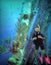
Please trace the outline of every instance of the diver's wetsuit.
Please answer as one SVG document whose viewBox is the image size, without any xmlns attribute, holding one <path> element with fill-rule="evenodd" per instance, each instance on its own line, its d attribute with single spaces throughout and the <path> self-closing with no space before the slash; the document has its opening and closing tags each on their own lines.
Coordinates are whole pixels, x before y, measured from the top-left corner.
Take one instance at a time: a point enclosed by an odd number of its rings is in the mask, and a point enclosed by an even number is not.
<svg viewBox="0 0 51 65">
<path fill-rule="evenodd" d="M 39 38 L 38 37 L 39 34 L 41 37 L 45 37 L 40 33 L 36 33 L 32 35 L 34 36 L 32 38 L 36 37 L 38 39 L 34 40 L 33 39 L 33 43 L 34 43 L 37 50 L 38 50 L 39 46 L 43 51 L 44 49 L 43 39 Z"/>
</svg>

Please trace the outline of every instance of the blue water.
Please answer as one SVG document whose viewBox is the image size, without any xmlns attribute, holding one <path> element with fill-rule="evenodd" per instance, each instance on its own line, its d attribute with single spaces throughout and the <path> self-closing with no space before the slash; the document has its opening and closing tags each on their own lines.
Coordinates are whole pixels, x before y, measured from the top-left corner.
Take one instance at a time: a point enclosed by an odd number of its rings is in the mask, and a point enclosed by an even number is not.
<svg viewBox="0 0 51 65">
<path fill-rule="evenodd" d="M 0 65 L 7 65 L 8 63 L 8 59 L 11 55 L 10 51 L 9 53 L 4 54 L 0 54 Z"/>
</svg>

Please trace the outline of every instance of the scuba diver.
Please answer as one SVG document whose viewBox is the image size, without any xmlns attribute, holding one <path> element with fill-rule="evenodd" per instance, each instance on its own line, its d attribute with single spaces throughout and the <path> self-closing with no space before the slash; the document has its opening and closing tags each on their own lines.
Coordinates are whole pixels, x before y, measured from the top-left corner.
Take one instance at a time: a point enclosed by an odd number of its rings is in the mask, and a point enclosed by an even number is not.
<svg viewBox="0 0 51 65">
<path fill-rule="evenodd" d="M 44 36 L 40 31 L 40 26 L 38 24 L 37 27 L 34 29 L 34 33 L 32 37 L 33 44 L 35 45 L 35 52 L 37 53 L 39 49 L 39 47 L 44 54 L 44 41 L 45 37 Z M 40 51 L 40 58 L 39 56 L 40 64 L 43 65 L 43 57 Z"/>
<path fill-rule="evenodd" d="M 40 26 L 38 24 L 38 28 L 37 26 L 34 30 L 35 31 L 32 38 L 33 42 L 35 45 L 36 50 L 40 49 L 39 48 L 39 46 L 44 53 L 44 43 L 43 42 L 45 38 L 44 36 L 40 31 Z"/>
</svg>

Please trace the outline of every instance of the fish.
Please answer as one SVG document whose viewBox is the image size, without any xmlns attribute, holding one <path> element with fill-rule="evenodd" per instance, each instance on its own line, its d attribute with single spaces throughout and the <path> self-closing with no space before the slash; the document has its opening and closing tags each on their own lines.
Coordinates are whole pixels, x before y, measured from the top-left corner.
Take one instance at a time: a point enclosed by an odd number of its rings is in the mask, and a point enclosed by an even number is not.
<svg viewBox="0 0 51 65">
<path fill-rule="evenodd" d="M 11 39 L 9 38 L 5 40 L 5 43 L 9 44 L 11 41 Z"/>
</svg>

